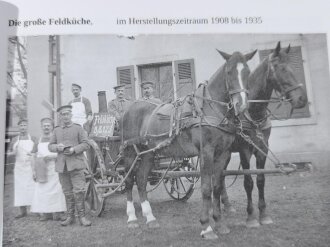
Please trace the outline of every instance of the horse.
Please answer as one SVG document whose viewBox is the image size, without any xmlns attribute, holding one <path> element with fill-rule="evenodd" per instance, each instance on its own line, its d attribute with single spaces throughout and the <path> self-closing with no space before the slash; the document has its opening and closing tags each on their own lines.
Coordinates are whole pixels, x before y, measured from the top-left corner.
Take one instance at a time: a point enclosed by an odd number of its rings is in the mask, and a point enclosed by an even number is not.
<svg viewBox="0 0 330 247">
<path fill-rule="evenodd" d="M 248 114 L 244 114 L 243 122 L 247 123 L 244 129 L 244 134 L 249 136 L 253 142 L 260 150 L 247 143 L 242 136 L 237 135 L 235 141 L 231 147 L 223 156 L 226 161 L 226 168 L 230 160 L 232 152 L 239 152 L 242 169 L 250 169 L 250 159 L 253 154 L 256 158 L 256 165 L 257 169 L 264 169 L 268 151 L 268 142 L 271 131 L 271 124 L 267 107 L 270 101 L 273 90 L 277 91 L 291 103 L 292 109 L 301 108 L 305 106 L 307 102 L 306 92 L 298 82 L 289 63 L 290 44 L 285 50 L 281 50 L 281 44 L 279 41 L 275 48 L 268 57 L 265 58 L 250 75 L 248 79 L 248 83 L 246 87 L 249 92 L 248 98 L 249 103 Z M 253 181 L 251 175 L 244 175 L 244 186 L 247 196 L 247 210 L 248 216 L 246 222 L 246 227 L 257 227 L 266 224 L 272 224 L 273 221 L 266 211 L 266 205 L 264 196 L 265 178 L 264 174 L 258 174 L 256 179 L 259 195 L 258 207 L 259 209 L 259 222 L 257 219 L 252 200 Z M 230 212 L 236 212 L 230 203 L 227 194 L 224 177 L 222 178 L 223 190 L 221 194 L 221 200 L 226 210 Z"/>
<path fill-rule="evenodd" d="M 122 148 L 124 163 L 131 173 L 126 178 L 128 228 L 139 227 L 132 198 L 132 189 L 135 181 L 137 185 L 143 215 L 149 228 L 156 228 L 161 227 L 153 214 L 147 195 L 146 188 L 148 175 L 153 167 L 155 153 L 174 158 L 201 156 L 202 161 L 201 170 L 202 209 L 200 220 L 203 229 L 201 233 L 202 237 L 208 239 L 214 239 L 219 238 L 210 225 L 209 212 L 212 202 L 212 191 L 213 193 L 213 218 L 219 230 L 228 230 L 221 222 L 220 196 L 221 186 L 220 180 L 224 167 L 224 162 L 221 162 L 222 154 L 230 147 L 234 140 L 236 128 L 233 120 L 247 108 L 247 95 L 244 86 L 247 82 L 250 71 L 247 62 L 255 55 L 256 51 L 243 55 L 239 52 L 235 52 L 231 55 L 221 51 L 217 50 L 225 60 L 225 64 L 217 69 L 208 82 L 198 87 L 193 94 L 185 97 L 185 104 L 193 105 L 195 116 L 188 119 L 186 127 L 182 127 L 179 132 L 169 137 L 169 124 L 164 124 L 155 114 L 161 106 L 147 101 L 136 101 L 124 114 L 122 118 L 123 134 L 123 144 Z M 136 163 L 136 168 L 132 166 Z"/>
</svg>

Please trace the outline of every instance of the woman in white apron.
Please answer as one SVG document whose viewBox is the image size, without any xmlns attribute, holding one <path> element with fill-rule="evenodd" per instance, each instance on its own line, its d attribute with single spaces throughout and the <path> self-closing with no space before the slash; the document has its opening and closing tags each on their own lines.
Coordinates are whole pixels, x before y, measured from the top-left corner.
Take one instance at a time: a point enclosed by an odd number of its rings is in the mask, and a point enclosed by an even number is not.
<svg viewBox="0 0 330 247">
<path fill-rule="evenodd" d="M 15 154 L 16 158 L 14 170 L 14 206 L 20 207 L 20 214 L 15 217 L 20 218 L 27 215 L 27 206 L 30 206 L 32 203 L 35 185 L 33 178 L 32 165 L 32 157 L 31 153 L 35 144 L 31 137 L 27 132 L 27 120 L 22 120 L 18 122 L 20 130 L 20 134 L 12 146 L 13 152 Z"/>
<path fill-rule="evenodd" d="M 60 220 L 56 212 L 62 212 L 66 211 L 66 206 L 65 199 L 59 179 L 58 174 L 55 170 L 55 163 L 57 154 L 49 151 L 48 147 L 50 136 L 40 138 L 39 143 L 37 147 L 38 149 L 37 153 L 36 160 L 38 159 L 38 164 L 44 166 L 45 176 L 40 175 L 37 169 L 41 169 L 35 166 L 34 170 L 36 173 L 36 187 L 34 193 L 31 209 L 31 212 L 41 213 L 43 214 L 40 220 L 47 220 L 47 214 L 53 213 L 53 220 Z"/>
</svg>

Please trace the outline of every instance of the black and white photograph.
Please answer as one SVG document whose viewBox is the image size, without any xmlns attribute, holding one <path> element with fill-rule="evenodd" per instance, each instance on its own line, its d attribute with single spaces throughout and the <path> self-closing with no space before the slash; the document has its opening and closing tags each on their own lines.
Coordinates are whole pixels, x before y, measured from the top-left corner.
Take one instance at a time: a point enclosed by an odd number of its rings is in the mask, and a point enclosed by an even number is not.
<svg viewBox="0 0 330 247">
<path fill-rule="evenodd" d="M 329 97 L 330 83 L 327 33 L 192 33 L 188 34 L 85 34 L 9 36 L 6 90 L 6 117 L 3 216 L 3 246 L 261 246 L 329 246 L 330 198 L 330 132 Z"/>
</svg>

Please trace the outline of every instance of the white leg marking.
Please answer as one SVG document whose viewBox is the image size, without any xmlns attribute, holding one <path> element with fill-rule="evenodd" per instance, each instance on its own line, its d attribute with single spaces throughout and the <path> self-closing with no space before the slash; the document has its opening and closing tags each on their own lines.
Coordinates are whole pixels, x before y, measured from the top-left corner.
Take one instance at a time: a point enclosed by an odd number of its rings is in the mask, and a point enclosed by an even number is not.
<svg viewBox="0 0 330 247">
<path fill-rule="evenodd" d="M 133 202 L 131 201 L 127 201 L 127 209 L 128 221 L 127 221 L 128 223 L 134 221 L 138 220 L 137 219 L 135 212 L 135 208 Z"/>
<path fill-rule="evenodd" d="M 209 225 L 206 229 L 201 231 L 200 235 L 202 236 L 206 234 L 206 233 L 213 232 L 213 230 L 211 226 Z"/>
<path fill-rule="evenodd" d="M 142 202 L 141 204 L 143 216 L 146 217 L 147 221 L 147 223 L 151 222 L 152 221 L 156 220 L 156 219 L 152 213 L 152 211 L 149 201 L 145 200 L 147 201 Z"/>
</svg>

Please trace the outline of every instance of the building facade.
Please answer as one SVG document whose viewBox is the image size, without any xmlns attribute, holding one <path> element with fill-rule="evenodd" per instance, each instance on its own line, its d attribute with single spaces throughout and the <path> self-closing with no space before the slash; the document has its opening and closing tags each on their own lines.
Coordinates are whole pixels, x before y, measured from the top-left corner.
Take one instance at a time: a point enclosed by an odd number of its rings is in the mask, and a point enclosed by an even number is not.
<svg viewBox="0 0 330 247">
<path fill-rule="evenodd" d="M 141 96 L 140 83 L 145 80 L 152 80 L 156 82 L 156 95 L 164 101 L 180 97 L 192 91 L 199 83 L 209 79 L 212 74 L 225 62 L 215 49 L 230 53 L 237 51 L 247 53 L 258 48 L 258 54 L 248 63 L 252 71 L 280 40 L 283 47 L 291 46 L 290 58 L 292 67 L 297 78 L 303 84 L 308 96 L 308 105 L 304 108 L 294 112 L 290 119 L 283 121 L 273 120 L 273 127 L 270 139 L 270 147 L 284 162 L 312 162 L 317 165 L 326 164 L 330 154 L 330 141 L 329 136 L 330 116 L 328 108 L 330 104 L 330 87 L 327 43 L 326 34 L 191 34 L 189 35 L 140 35 L 133 37 L 126 37 L 114 35 L 101 35 L 63 36 L 51 38 L 47 36 L 29 37 L 27 42 L 28 64 L 28 116 L 31 122 L 36 122 L 45 115 L 56 116 L 43 104 L 44 99 L 53 104 L 55 109 L 58 105 L 68 103 L 72 97 L 70 86 L 72 82 L 82 85 L 82 95 L 90 99 L 94 113 L 98 111 L 97 91 L 106 90 L 108 101 L 114 98 L 112 87 L 119 84 L 125 84 L 127 88 L 127 97 L 134 99 Z M 286 118 L 288 114 L 288 106 L 284 105 L 275 111 L 278 118 Z M 40 127 L 33 124 L 30 128 L 33 134 L 38 134 Z"/>
</svg>

